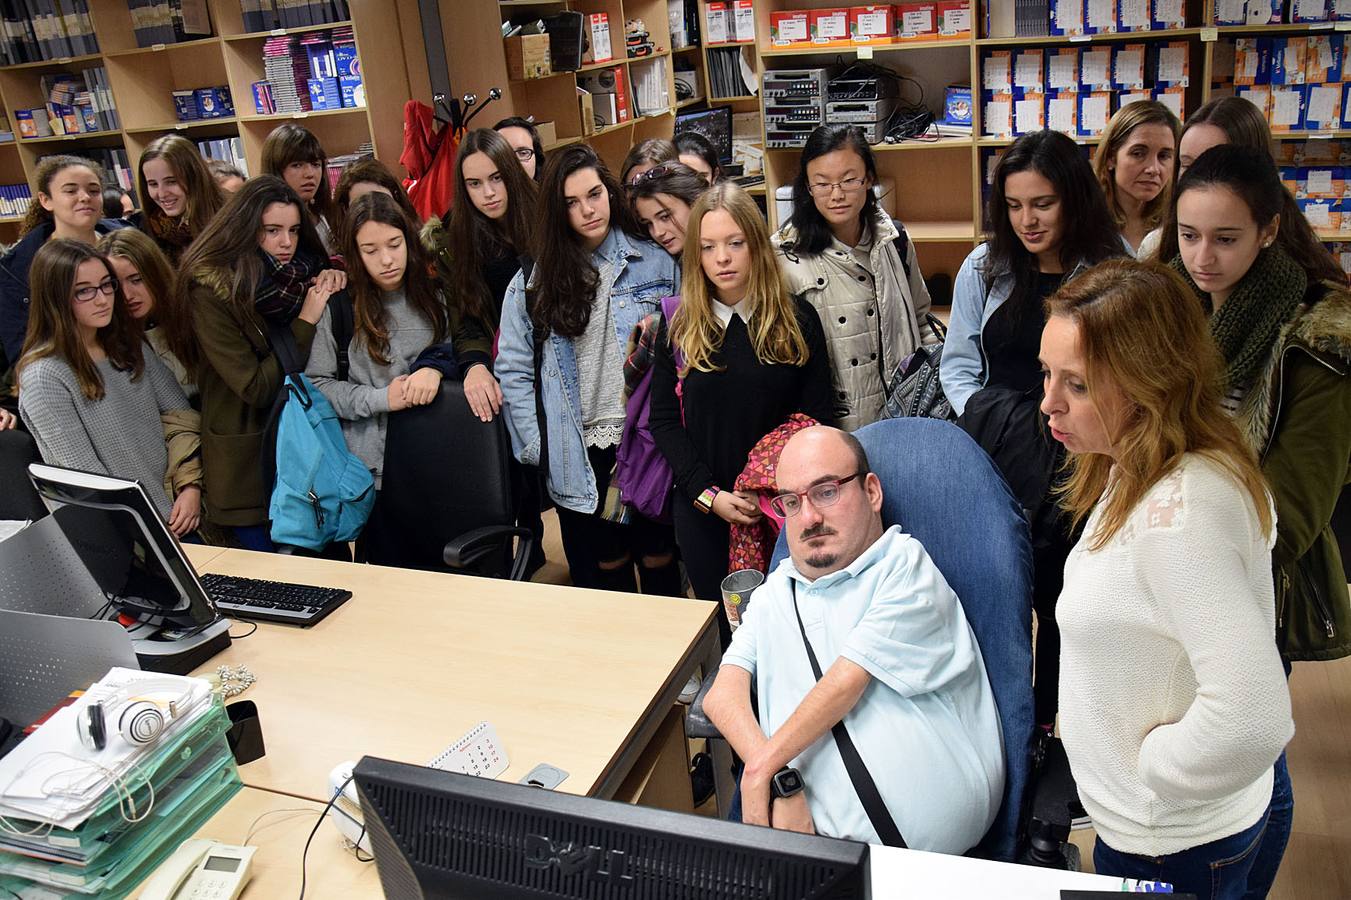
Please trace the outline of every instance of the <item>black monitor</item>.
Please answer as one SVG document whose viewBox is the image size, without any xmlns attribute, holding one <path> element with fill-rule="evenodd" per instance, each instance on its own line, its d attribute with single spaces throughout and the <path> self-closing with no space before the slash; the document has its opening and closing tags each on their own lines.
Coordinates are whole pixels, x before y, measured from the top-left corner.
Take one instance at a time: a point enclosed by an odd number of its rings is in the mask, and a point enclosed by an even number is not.
<svg viewBox="0 0 1351 900">
<path fill-rule="evenodd" d="M 187 629 L 199 629 L 220 619 L 217 609 L 204 590 L 191 564 L 140 482 L 40 464 L 29 465 L 30 478 L 61 531 L 112 607 L 137 617 Z"/>
<path fill-rule="evenodd" d="M 673 138 L 690 131 L 696 132 L 707 138 L 713 145 L 719 155 L 720 162 L 724 165 L 730 164 L 733 158 L 732 147 L 732 136 L 733 132 L 731 107 L 721 106 L 705 110 L 677 115 L 673 130 Z"/>
<path fill-rule="evenodd" d="M 793 900 L 871 897 L 867 844 L 736 824 L 716 819 L 581 797 L 365 756 L 353 772 L 385 896 L 394 900 L 474 897 L 483 900 L 524 900 L 528 898 L 662 898 L 666 900 Z"/>
</svg>

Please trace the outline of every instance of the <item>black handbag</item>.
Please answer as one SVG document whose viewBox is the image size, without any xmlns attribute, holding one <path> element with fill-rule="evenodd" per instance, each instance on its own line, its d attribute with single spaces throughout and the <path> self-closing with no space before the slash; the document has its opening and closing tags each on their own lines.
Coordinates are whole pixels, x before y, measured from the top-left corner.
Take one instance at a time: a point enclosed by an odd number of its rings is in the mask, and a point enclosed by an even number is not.
<svg viewBox="0 0 1351 900">
<path fill-rule="evenodd" d="M 926 314 L 926 320 L 940 339 L 940 344 L 931 347 L 921 346 L 898 363 L 887 384 L 884 418 L 911 417 L 927 417 L 954 421 L 955 416 L 942 388 L 939 372 L 947 328 L 933 314 Z"/>
<path fill-rule="evenodd" d="M 848 775 L 871 823 L 883 844 L 893 847 L 908 848 L 905 841 L 859 753 L 842 719 L 832 726 L 832 732 Z M 806 634 L 797 604 L 795 580 L 788 578 L 796 617 L 808 659 L 817 683 L 822 679 L 822 672 Z"/>
</svg>

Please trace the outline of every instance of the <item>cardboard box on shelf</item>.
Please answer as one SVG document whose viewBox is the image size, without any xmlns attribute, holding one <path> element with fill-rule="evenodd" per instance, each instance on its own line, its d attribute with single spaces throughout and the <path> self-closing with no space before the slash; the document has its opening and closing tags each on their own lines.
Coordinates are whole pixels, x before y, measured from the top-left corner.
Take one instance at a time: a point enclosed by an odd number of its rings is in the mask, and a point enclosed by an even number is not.
<svg viewBox="0 0 1351 900">
<path fill-rule="evenodd" d="M 587 33 L 590 37 L 590 49 L 582 56 L 585 64 L 606 62 L 613 59 L 613 47 L 610 31 L 610 25 L 607 12 L 586 14 Z"/>
<path fill-rule="evenodd" d="M 903 42 L 934 40 L 939 37 L 938 20 L 938 3 L 934 0 L 927 2 L 912 2 L 897 4 L 895 13 L 896 19 L 896 37 Z"/>
<path fill-rule="evenodd" d="M 506 38 L 504 42 L 507 73 L 510 79 L 518 81 L 548 77 L 552 72 L 549 35 L 543 34 L 533 34 Z"/>
<path fill-rule="evenodd" d="M 894 43 L 895 37 L 895 9 L 890 5 L 851 6 L 849 13 L 850 36 L 854 45 L 877 45 Z"/>
<path fill-rule="evenodd" d="M 770 42 L 773 47 L 787 47 L 809 45 L 811 41 L 810 22 L 810 12 L 803 10 L 770 12 Z"/>
<path fill-rule="evenodd" d="M 809 10 L 809 24 L 812 43 L 817 46 L 826 47 L 850 46 L 849 11 L 848 7 L 834 7 Z"/>
<path fill-rule="evenodd" d="M 938 26 L 939 36 L 943 38 L 969 38 L 972 34 L 972 0 L 940 0 L 937 4 Z"/>
</svg>

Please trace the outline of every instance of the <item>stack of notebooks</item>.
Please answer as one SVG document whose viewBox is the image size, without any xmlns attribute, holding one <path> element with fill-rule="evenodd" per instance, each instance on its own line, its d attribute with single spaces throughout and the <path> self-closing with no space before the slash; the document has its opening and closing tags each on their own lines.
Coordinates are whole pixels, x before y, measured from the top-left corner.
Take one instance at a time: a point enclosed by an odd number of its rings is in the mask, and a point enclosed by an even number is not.
<svg viewBox="0 0 1351 900">
<path fill-rule="evenodd" d="M 351 17 L 348 3 L 344 0 L 240 0 L 245 32 L 253 33 L 270 31 L 277 28 L 290 29 L 348 21 Z"/>
<path fill-rule="evenodd" d="M 147 877 L 184 840 L 192 835 L 240 789 L 241 782 L 225 736 L 230 723 L 221 701 L 203 680 L 182 679 L 194 683 L 187 706 L 152 746 L 134 751 L 117 735 L 103 751 L 84 751 L 76 738 L 76 711 L 97 688 L 57 711 L 0 762 L 0 782 L 8 785 L 0 809 L 10 827 L 0 832 L 0 893 L 24 897 L 61 898 L 122 897 Z M 81 757 L 126 773 L 116 786 L 95 768 L 80 769 Z M 100 685 L 114 678 L 142 678 L 147 673 L 114 668 Z M 62 792 L 44 796 L 39 788 L 59 783 Z M 128 788 L 134 805 L 126 801 Z"/>
<path fill-rule="evenodd" d="M 30 188 L 26 182 L 21 184 L 0 185 L 0 216 L 13 217 L 25 215 L 32 200 Z"/>
<path fill-rule="evenodd" d="M 48 99 L 44 107 L 13 110 L 20 137 L 29 138 L 119 130 L 121 125 L 108 83 L 106 70 L 100 66 L 82 70 L 80 74 L 59 73 L 40 77 L 42 94 Z"/>
<path fill-rule="evenodd" d="M 143 47 L 200 39 L 212 35 L 207 0 L 126 0 L 137 45 Z"/>
<path fill-rule="evenodd" d="M 271 95 L 275 113 L 307 111 L 312 109 L 307 84 L 309 73 L 308 60 L 299 47 L 299 42 L 294 37 L 279 36 L 270 38 L 264 44 L 264 68 L 266 80 L 271 86 Z"/>
<path fill-rule="evenodd" d="M 0 65 L 9 65 L 99 53 L 99 45 L 89 13 L 88 0 L 3 0 L 0 4 Z"/>
<path fill-rule="evenodd" d="M 206 159 L 219 160 L 230 163 L 240 169 L 247 178 L 248 170 L 240 137 L 199 140 L 197 146 L 200 154 Z"/>
</svg>

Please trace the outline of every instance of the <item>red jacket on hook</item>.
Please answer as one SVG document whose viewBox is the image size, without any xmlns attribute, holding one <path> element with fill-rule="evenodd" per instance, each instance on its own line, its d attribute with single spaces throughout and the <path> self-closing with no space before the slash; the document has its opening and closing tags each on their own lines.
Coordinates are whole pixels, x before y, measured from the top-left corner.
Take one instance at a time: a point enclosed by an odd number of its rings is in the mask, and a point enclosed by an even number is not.
<svg viewBox="0 0 1351 900">
<path fill-rule="evenodd" d="M 436 216 L 445 216 L 451 205 L 455 186 L 455 163 L 460 135 L 446 126 L 439 127 L 432 108 L 416 100 L 410 100 L 405 103 L 404 146 L 399 162 L 409 171 L 404 186 L 414 207 L 423 220 Z"/>
</svg>

